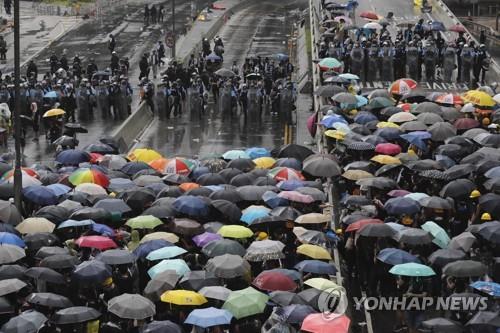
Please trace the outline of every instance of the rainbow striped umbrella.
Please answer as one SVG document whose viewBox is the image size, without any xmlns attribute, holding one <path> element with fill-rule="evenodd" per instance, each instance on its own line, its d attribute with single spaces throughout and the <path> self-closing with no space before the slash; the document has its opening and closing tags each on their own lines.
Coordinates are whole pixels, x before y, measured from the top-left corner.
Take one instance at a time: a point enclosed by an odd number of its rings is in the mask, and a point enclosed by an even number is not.
<svg viewBox="0 0 500 333">
<path fill-rule="evenodd" d="M 72 173 L 68 178 L 71 184 L 75 186 L 85 183 L 91 183 L 99 185 L 105 188 L 109 187 L 109 180 L 107 176 L 103 173 L 95 169 L 87 168 L 79 168 Z"/>
<path fill-rule="evenodd" d="M 178 157 L 174 157 L 176 158 L 166 159 L 163 158 L 155 160 L 150 163 L 150 166 L 162 173 L 168 174 L 172 174 L 189 175 L 192 170 L 194 169 L 195 165 L 191 160 Z"/>
<path fill-rule="evenodd" d="M 285 167 L 276 167 L 278 168 L 274 168 L 269 171 L 268 175 L 278 181 L 295 180 L 304 180 L 304 178 L 300 171 L 295 170 L 291 168 Z"/>
</svg>

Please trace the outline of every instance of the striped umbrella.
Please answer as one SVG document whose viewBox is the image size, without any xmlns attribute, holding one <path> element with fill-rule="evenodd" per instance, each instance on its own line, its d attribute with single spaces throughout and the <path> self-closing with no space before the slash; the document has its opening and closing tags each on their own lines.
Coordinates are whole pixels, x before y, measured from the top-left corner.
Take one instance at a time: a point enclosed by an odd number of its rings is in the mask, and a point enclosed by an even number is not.
<svg viewBox="0 0 500 333">
<path fill-rule="evenodd" d="M 300 171 L 295 170 L 291 168 L 285 167 L 276 167 L 278 168 L 274 168 L 269 171 L 269 176 L 273 178 L 278 181 L 293 180 L 304 180 L 304 178 Z"/>
<path fill-rule="evenodd" d="M 405 78 L 404 78 L 394 81 L 389 88 L 389 92 L 392 94 L 397 95 L 404 95 L 415 89 L 417 86 L 417 82 L 411 79 Z"/>
<path fill-rule="evenodd" d="M 158 159 L 150 163 L 150 166 L 154 168 L 161 173 L 172 174 L 188 175 L 193 170 L 195 166 L 193 162 L 184 158 L 177 157 L 170 159 Z"/>
</svg>

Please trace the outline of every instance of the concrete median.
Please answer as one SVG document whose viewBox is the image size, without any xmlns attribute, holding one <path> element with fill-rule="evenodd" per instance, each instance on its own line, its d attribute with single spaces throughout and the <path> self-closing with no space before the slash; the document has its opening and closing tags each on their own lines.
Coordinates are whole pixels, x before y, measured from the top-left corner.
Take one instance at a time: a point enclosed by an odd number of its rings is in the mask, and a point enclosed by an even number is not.
<svg viewBox="0 0 500 333">
<path fill-rule="evenodd" d="M 125 152 L 129 150 L 132 146 L 136 138 L 140 136 L 153 120 L 154 116 L 145 102 L 141 102 L 135 112 L 132 113 L 115 131 L 112 136 L 116 140 L 120 143 L 120 149 Z"/>
</svg>

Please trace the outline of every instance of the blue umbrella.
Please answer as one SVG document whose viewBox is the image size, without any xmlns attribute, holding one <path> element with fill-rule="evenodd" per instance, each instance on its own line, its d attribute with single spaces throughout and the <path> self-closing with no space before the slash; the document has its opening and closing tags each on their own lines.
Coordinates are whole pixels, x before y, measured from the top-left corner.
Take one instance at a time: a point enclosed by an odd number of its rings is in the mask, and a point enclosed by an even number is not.
<svg viewBox="0 0 500 333">
<path fill-rule="evenodd" d="M 399 249 L 393 248 L 388 248 L 381 250 L 377 256 L 377 259 L 387 264 L 392 265 L 397 265 L 407 263 L 420 263 L 419 259 L 413 255 L 405 251 Z"/>
<path fill-rule="evenodd" d="M 404 214 L 409 215 L 413 215 L 419 212 L 421 207 L 419 203 L 411 198 L 401 197 L 395 197 L 397 198 L 392 198 L 386 201 L 384 208 L 388 214 L 393 215 L 402 215 Z"/>
<path fill-rule="evenodd" d="M 159 263 L 155 265 L 148 270 L 148 275 L 152 278 L 158 274 L 164 271 L 169 270 L 174 270 L 178 276 L 182 276 L 191 271 L 189 267 L 184 260 L 180 259 L 166 259 L 168 260 L 163 260 Z"/>
<path fill-rule="evenodd" d="M 204 309 L 196 309 L 191 312 L 188 316 L 184 323 L 193 325 L 205 328 L 220 325 L 227 325 L 231 322 L 233 315 L 227 310 L 212 307 Z"/>
<path fill-rule="evenodd" d="M 443 23 L 439 21 L 434 21 L 429 24 L 426 24 L 423 26 L 424 30 L 429 31 L 446 31 L 446 29 Z"/>
<path fill-rule="evenodd" d="M 55 183 L 57 184 L 51 184 L 45 187 L 53 191 L 56 196 L 61 196 L 71 191 L 71 189 L 70 187 L 63 184 Z"/>
<path fill-rule="evenodd" d="M 153 251 L 148 254 L 146 258 L 147 260 L 152 261 L 173 258 L 187 252 L 186 250 L 180 247 L 176 246 L 168 246 Z"/>
<path fill-rule="evenodd" d="M 128 175 L 133 175 L 142 170 L 149 169 L 151 169 L 151 167 L 147 164 L 143 162 L 128 162 L 128 163 L 124 165 L 121 169 L 121 171 Z"/>
<path fill-rule="evenodd" d="M 435 154 L 435 160 L 442 166 L 446 169 L 448 169 L 457 164 L 456 163 L 456 162 L 448 156 L 444 155 L 437 154 L 436 156 Z"/>
<path fill-rule="evenodd" d="M 158 249 L 168 246 L 174 246 L 173 244 L 165 240 L 161 239 L 156 239 L 158 240 L 153 240 L 145 242 L 139 245 L 133 252 L 138 258 L 144 258 L 151 252 Z"/>
<path fill-rule="evenodd" d="M 302 162 L 297 159 L 293 158 L 281 158 L 277 160 L 274 167 L 287 167 L 300 171 L 302 170 Z"/>
<path fill-rule="evenodd" d="M 56 92 L 54 91 L 50 91 L 44 94 L 45 99 L 46 98 L 58 98 L 58 96 Z"/>
<path fill-rule="evenodd" d="M 72 277 L 73 280 L 79 282 L 79 283 L 90 284 L 102 283 L 111 276 L 112 272 L 110 267 L 103 262 L 98 260 L 92 260 L 90 261 L 85 261 L 77 266 L 73 272 Z"/>
<path fill-rule="evenodd" d="M 21 248 L 23 248 L 26 246 L 24 242 L 21 238 L 14 234 L 7 232 L 0 232 L 0 244 L 8 244 L 17 246 Z"/>
<path fill-rule="evenodd" d="M 274 59 L 275 58 L 279 61 L 286 60 L 290 57 L 287 55 L 282 53 L 278 53 L 274 55 Z"/>
<path fill-rule="evenodd" d="M 494 297 L 500 297 L 500 284 L 495 282 L 477 281 L 469 285 L 473 288 Z"/>
<path fill-rule="evenodd" d="M 45 206 L 46 205 L 56 205 L 59 201 L 57 195 L 51 190 L 44 186 L 34 185 L 35 186 L 30 186 L 23 188 L 22 192 L 24 197 L 28 200 L 36 204 Z"/>
<path fill-rule="evenodd" d="M 337 270 L 335 266 L 328 263 L 317 260 L 303 260 L 294 266 L 294 268 L 300 271 L 308 273 L 323 274 L 333 275 L 336 274 Z"/>
<path fill-rule="evenodd" d="M 343 117 L 339 115 L 334 114 L 332 115 L 328 115 L 324 117 L 323 118 L 320 123 L 327 128 L 332 128 L 335 123 L 339 122 L 347 125 L 348 123 Z"/>
<path fill-rule="evenodd" d="M 416 146 L 420 149 L 425 151 L 429 150 L 428 149 L 427 145 L 423 140 L 430 138 L 430 134 L 431 133 L 420 131 L 415 131 L 417 132 L 413 132 L 406 134 L 399 135 L 401 136 L 400 137 L 412 144 Z M 428 133 L 429 137 L 426 137 L 428 136 L 423 133 Z"/>
<path fill-rule="evenodd" d="M 280 190 L 289 191 L 293 191 L 297 189 L 297 188 L 304 187 L 306 186 L 304 182 L 299 180 L 285 180 L 287 181 L 282 181 L 277 184 L 277 186 Z"/>
<path fill-rule="evenodd" d="M 196 217 L 203 217 L 207 216 L 210 212 L 210 208 L 206 201 L 196 196 L 187 195 L 179 197 L 174 201 L 173 206 L 175 210 L 181 213 Z"/>
<path fill-rule="evenodd" d="M 263 217 L 269 216 L 269 214 L 270 210 L 266 209 L 251 209 L 253 210 L 248 210 L 243 213 L 240 219 L 242 221 L 248 224 L 250 224 L 256 219 Z"/>
<path fill-rule="evenodd" d="M 388 141 L 397 140 L 400 136 L 402 132 L 398 129 L 396 128 L 387 127 L 383 128 L 378 128 L 373 134 L 379 136 Z"/>
<path fill-rule="evenodd" d="M 76 227 L 89 226 L 95 223 L 95 222 L 89 219 L 79 221 L 71 219 L 70 219 L 68 220 L 67 220 L 58 225 L 57 229 L 68 228 L 72 227 Z"/>
<path fill-rule="evenodd" d="M 373 114 L 369 112 L 365 111 L 361 111 L 355 116 L 354 121 L 359 124 L 363 124 L 363 125 L 373 121 L 378 121 L 378 118 Z"/>
<path fill-rule="evenodd" d="M 271 156 L 270 151 L 265 148 L 259 147 L 253 147 L 245 150 L 245 151 L 249 156 L 252 159 L 254 159 L 262 157 L 267 157 Z"/>
<path fill-rule="evenodd" d="M 214 53 L 212 53 L 205 57 L 206 62 L 207 61 L 214 62 L 220 61 L 223 59 Z"/>
<path fill-rule="evenodd" d="M 106 225 L 102 224 L 95 223 L 93 224 L 92 225 L 92 230 L 102 235 L 104 235 L 110 237 L 115 236 L 115 231 L 110 227 Z"/>
<path fill-rule="evenodd" d="M 271 191 L 267 191 L 263 194 L 262 198 L 263 200 L 269 207 L 274 208 L 281 206 L 289 206 L 290 202 L 286 199 L 278 196 L 276 192 Z"/>
<path fill-rule="evenodd" d="M 299 324 L 309 315 L 318 312 L 309 305 L 297 304 L 293 304 L 284 307 L 280 309 L 276 312 L 279 316 L 285 318 L 286 322 L 292 324 Z"/>
<path fill-rule="evenodd" d="M 69 149 L 61 152 L 57 155 L 55 160 L 60 163 L 66 165 L 79 165 L 80 163 L 89 162 L 91 158 L 89 154 L 86 152 L 81 150 L 73 149 Z"/>
<path fill-rule="evenodd" d="M 210 173 L 210 169 L 207 167 L 203 166 L 199 166 L 195 168 L 194 168 L 190 175 L 189 174 L 190 178 L 195 180 L 199 177 L 205 174 Z"/>
</svg>

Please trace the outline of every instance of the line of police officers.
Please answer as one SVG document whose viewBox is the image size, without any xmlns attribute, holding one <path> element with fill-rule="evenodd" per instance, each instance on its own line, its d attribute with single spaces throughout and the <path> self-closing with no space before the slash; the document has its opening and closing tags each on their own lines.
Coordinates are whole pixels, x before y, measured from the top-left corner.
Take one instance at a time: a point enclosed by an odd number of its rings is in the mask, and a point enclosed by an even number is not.
<svg viewBox="0 0 500 333">
<path fill-rule="evenodd" d="M 475 45 L 474 41 L 467 42 L 463 33 L 459 33 L 458 38 L 453 42 L 446 43 L 441 35 L 440 31 L 432 31 L 433 22 L 426 22 L 422 19 L 414 26 L 408 26 L 404 29 L 399 29 L 396 38 L 392 39 L 385 24 L 380 32 L 370 29 L 359 29 L 350 36 L 347 29 L 341 39 L 338 34 L 324 36 L 320 45 L 319 58 L 332 57 L 344 62 L 344 72 L 356 74 L 364 81 L 393 81 L 398 78 L 407 77 L 420 81 L 424 80 L 431 83 L 438 79 L 445 82 L 450 82 L 454 80 L 471 85 L 479 83 L 484 84 L 485 75 L 489 68 L 490 59 L 484 44 Z"/>
</svg>

